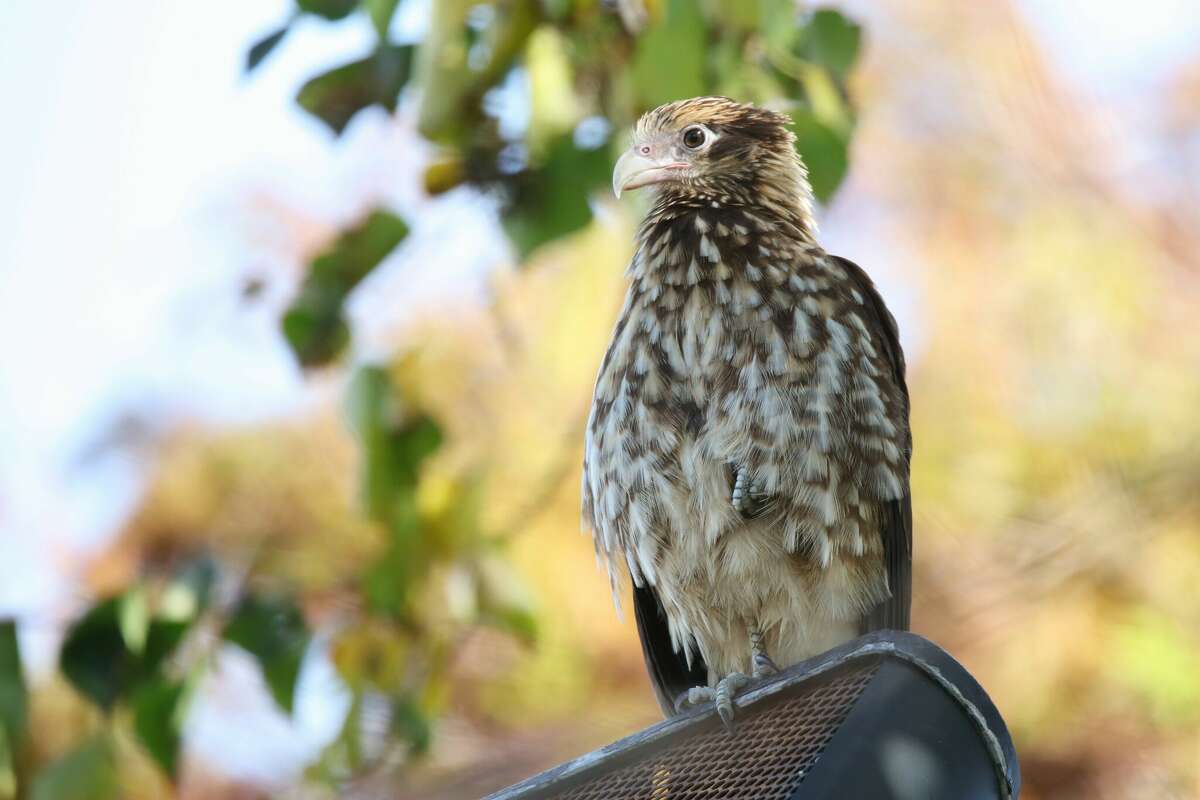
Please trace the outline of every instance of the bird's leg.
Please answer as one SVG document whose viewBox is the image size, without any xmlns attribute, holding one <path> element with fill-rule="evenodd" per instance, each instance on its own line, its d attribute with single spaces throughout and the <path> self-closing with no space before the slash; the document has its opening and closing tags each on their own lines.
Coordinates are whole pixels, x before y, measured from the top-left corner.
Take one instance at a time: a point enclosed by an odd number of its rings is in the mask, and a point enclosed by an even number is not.
<svg viewBox="0 0 1200 800">
<path fill-rule="evenodd" d="M 712 701 L 725 727 L 730 733 L 734 732 L 735 706 L 733 700 L 738 692 L 754 680 L 769 677 L 780 671 L 767 654 L 763 631 L 754 623 L 747 627 L 751 649 L 751 676 L 738 672 L 731 672 L 719 680 L 715 686 L 703 686 L 693 687 L 681 693 L 674 702 L 677 713 Z"/>
<path fill-rule="evenodd" d="M 779 669 L 770 658 L 766 650 L 763 633 L 756 627 L 750 627 L 749 632 L 751 647 L 751 665 L 753 677 L 759 679 L 765 678 L 778 673 Z"/>
</svg>

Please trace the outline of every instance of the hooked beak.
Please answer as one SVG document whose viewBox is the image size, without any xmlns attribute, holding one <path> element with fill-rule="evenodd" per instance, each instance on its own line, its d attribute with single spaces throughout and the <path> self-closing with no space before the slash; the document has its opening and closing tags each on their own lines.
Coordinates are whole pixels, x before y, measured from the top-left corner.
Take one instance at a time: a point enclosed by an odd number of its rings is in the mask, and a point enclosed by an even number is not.
<svg viewBox="0 0 1200 800">
<path fill-rule="evenodd" d="M 623 191 L 635 189 L 669 180 L 681 169 L 686 169 L 689 165 L 685 163 L 667 160 L 656 160 L 629 149 L 620 157 L 616 164 L 613 175 L 613 190 L 618 200 Z"/>
</svg>

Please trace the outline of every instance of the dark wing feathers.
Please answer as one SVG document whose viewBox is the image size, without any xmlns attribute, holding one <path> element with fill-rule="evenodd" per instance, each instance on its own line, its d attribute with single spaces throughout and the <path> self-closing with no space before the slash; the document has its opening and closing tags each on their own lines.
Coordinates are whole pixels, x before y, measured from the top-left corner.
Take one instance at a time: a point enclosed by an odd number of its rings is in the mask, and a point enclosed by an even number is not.
<svg viewBox="0 0 1200 800">
<path fill-rule="evenodd" d="M 901 500 L 888 502 L 885 512 L 885 518 L 882 530 L 886 571 L 891 597 L 876 606 L 864 616 L 860 624 L 860 634 L 876 630 L 908 630 L 910 625 L 911 591 L 911 495 L 907 495 Z"/>
<path fill-rule="evenodd" d="M 862 633 L 883 629 L 906 630 L 910 627 L 911 593 L 912 521 L 911 494 L 907 492 L 903 498 L 888 503 L 885 509 L 882 530 L 887 578 L 891 596 L 864 616 L 860 628 Z M 897 386 L 901 389 L 906 407 L 908 403 L 904 356 L 899 343 L 898 327 L 868 275 L 859 267 L 848 259 L 832 256 L 834 260 L 848 272 L 855 286 L 866 299 L 865 305 L 872 317 L 867 323 L 880 335 Z M 911 457 L 911 433 L 908 438 L 905 457 Z"/>
<path fill-rule="evenodd" d="M 708 685 L 708 669 L 699 655 L 694 655 L 690 669 L 683 655 L 675 652 L 672 647 L 670 634 L 663 609 L 652 587 L 634 585 L 633 592 L 635 615 L 647 670 L 659 704 L 666 716 L 677 714 L 673 703 L 681 693 L 692 687 Z"/>
</svg>

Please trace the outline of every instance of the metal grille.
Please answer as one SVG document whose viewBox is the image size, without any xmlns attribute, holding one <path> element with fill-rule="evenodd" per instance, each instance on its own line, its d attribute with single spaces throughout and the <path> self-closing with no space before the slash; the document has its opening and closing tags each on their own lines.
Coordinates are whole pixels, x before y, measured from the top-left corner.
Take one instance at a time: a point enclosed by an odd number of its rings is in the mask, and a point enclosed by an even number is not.
<svg viewBox="0 0 1200 800">
<path fill-rule="evenodd" d="M 557 796 L 567 800 L 788 800 L 814 764 L 876 672 L 878 664 L 869 661 L 857 669 L 844 672 L 800 695 L 788 698 L 768 708 L 741 710 L 736 734 L 732 739 L 720 726 L 672 744 L 658 752 L 614 770 Z"/>
</svg>

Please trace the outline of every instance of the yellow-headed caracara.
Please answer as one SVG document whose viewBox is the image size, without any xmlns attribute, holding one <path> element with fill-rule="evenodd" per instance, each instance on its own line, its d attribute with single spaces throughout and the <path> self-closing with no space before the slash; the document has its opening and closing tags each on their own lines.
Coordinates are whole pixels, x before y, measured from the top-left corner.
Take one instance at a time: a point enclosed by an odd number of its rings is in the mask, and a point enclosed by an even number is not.
<svg viewBox="0 0 1200 800">
<path fill-rule="evenodd" d="M 863 269 L 827 252 L 817 243 L 810 188 L 785 115 L 720 98 L 704 97 L 664 105 L 643 116 L 614 171 L 614 191 L 654 187 L 655 203 L 639 228 L 626 299 L 598 376 L 586 436 L 582 511 L 614 580 L 624 567 L 632 577 L 635 613 L 650 678 L 666 713 L 712 699 L 728 725 L 732 723 L 733 695 L 753 676 L 764 676 L 872 630 L 908 628 L 911 578 L 910 430 L 905 370 L 895 322 Z"/>
</svg>

